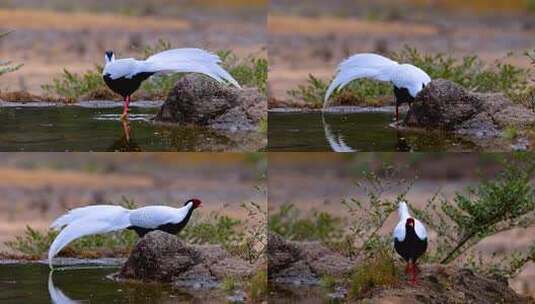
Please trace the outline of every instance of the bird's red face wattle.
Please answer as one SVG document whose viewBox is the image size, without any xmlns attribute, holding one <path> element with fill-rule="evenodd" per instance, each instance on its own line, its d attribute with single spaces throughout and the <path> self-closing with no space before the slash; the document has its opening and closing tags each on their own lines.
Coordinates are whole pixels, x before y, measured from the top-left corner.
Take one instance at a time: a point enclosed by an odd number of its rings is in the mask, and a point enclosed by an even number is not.
<svg viewBox="0 0 535 304">
<path fill-rule="evenodd" d="M 415 223 L 414 219 L 412 218 L 408 218 L 406 221 L 406 225 L 412 227 L 414 227 Z"/>
<path fill-rule="evenodd" d="M 194 209 L 197 208 L 202 207 L 202 201 L 198 199 L 193 199 L 189 200 L 193 203 L 193 207 Z"/>
</svg>

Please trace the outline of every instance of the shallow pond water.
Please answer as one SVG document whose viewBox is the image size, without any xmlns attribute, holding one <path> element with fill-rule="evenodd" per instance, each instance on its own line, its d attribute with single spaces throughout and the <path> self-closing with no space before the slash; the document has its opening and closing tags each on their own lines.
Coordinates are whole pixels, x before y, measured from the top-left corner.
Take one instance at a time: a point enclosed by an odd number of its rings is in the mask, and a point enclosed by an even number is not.
<svg viewBox="0 0 535 304">
<path fill-rule="evenodd" d="M 221 133 L 205 128 L 186 126 L 177 127 L 168 125 L 154 124 L 150 120 L 158 111 L 158 107 L 137 107 L 131 108 L 128 124 L 120 121 L 121 108 L 96 108 L 73 106 L 51 107 L 26 107 L 0 107 L 0 151 L 222 151 L 247 149 L 244 145 L 243 138 L 248 139 L 246 134 L 239 141 Z"/>
<path fill-rule="evenodd" d="M 331 151 L 342 152 L 365 151 L 470 151 L 477 150 L 477 146 L 470 142 L 453 135 L 435 132 L 403 131 L 395 129 L 389 126 L 392 121 L 392 113 L 384 112 L 338 113 L 298 112 L 283 113 L 279 112 L 270 112 L 268 133 L 269 151 Z"/>
<path fill-rule="evenodd" d="M 72 267 L 62 270 L 57 270 L 50 274 L 48 266 L 43 264 L 32 263 L 28 264 L 0 264 L 0 303 L 16 303 L 35 304 L 48 303 L 61 304 L 84 303 L 129 303 L 133 304 L 142 303 L 181 303 L 185 302 L 202 303 L 206 301 L 218 303 L 223 301 L 219 301 L 220 295 L 214 295 L 211 299 L 209 294 L 215 290 L 181 289 L 175 289 L 168 285 L 159 284 L 119 283 L 106 277 L 111 274 L 118 271 L 118 268 L 110 267 Z"/>
</svg>

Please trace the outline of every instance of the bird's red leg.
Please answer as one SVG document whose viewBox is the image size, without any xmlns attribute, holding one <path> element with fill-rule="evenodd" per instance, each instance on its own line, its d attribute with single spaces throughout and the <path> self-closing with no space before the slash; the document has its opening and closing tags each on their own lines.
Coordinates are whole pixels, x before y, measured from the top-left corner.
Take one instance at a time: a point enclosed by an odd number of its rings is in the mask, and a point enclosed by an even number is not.
<svg viewBox="0 0 535 304">
<path fill-rule="evenodd" d="M 124 100 L 124 107 L 123 112 L 121 116 L 121 119 L 125 119 L 127 117 L 128 113 L 130 100 L 130 96 L 126 96 Z"/>
<path fill-rule="evenodd" d="M 407 262 L 405 269 L 405 274 L 408 274 L 410 270 L 410 262 Z"/>
<path fill-rule="evenodd" d="M 414 286 L 417 285 L 417 276 L 416 267 L 415 263 L 411 263 L 411 277 L 410 284 Z"/>
</svg>

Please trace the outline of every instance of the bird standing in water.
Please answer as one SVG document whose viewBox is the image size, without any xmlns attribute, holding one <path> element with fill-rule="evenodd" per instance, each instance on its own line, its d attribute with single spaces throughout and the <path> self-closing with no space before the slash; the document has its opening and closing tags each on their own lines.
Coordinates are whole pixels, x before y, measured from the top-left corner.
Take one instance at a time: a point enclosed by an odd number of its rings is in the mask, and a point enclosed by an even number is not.
<svg viewBox="0 0 535 304">
<path fill-rule="evenodd" d="M 324 108 L 325 108 L 331 95 L 337 90 L 341 89 L 352 81 L 361 78 L 368 78 L 383 81 L 391 82 L 394 87 L 394 92 L 396 99 L 396 121 L 399 121 L 399 104 L 408 103 L 410 107 L 416 96 L 431 80 L 428 74 L 416 66 L 409 64 L 400 64 L 390 59 L 380 55 L 369 53 L 362 53 L 356 54 L 348 58 L 339 64 L 336 76 L 327 89 L 324 100 Z"/>
<path fill-rule="evenodd" d="M 395 250 L 407 263 L 405 270 L 406 273 L 411 275 L 410 281 L 412 285 L 417 285 L 417 273 L 419 270 L 416 265 L 417 261 L 426 251 L 428 243 L 426 230 L 424 226 L 421 222 L 410 215 L 407 203 L 403 201 L 400 201 L 398 210 L 400 219 L 393 232 Z"/>
<path fill-rule="evenodd" d="M 218 56 L 201 49 L 191 48 L 183 48 L 164 51 L 153 55 L 144 60 L 137 60 L 133 58 L 116 59 L 115 54 L 111 51 L 105 52 L 105 66 L 103 70 L 103 78 L 106 84 L 110 89 L 124 98 L 124 107 L 121 119 L 127 118 L 129 105 L 131 101 L 131 96 L 140 86 L 143 81 L 155 74 L 166 73 L 177 73 L 181 72 L 186 73 L 200 73 L 208 76 L 222 83 L 229 83 L 239 88 L 241 87 L 236 80 L 225 70 L 220 66 L 221 60 Z"/>
</svg>

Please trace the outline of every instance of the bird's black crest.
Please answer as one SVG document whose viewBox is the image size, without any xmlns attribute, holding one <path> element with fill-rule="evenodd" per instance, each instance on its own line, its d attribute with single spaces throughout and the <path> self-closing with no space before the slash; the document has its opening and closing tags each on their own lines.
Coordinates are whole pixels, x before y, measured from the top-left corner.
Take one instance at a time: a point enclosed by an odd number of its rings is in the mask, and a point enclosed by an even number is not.
<svg viewBox="0 0 535 304">
<path fill-rule="evenodd" d="M 111 61 L 112 59 L 113 53 L 114 55 L 113 51 L 106 51 L 105 54 L 108 59 L 109 60 Z"/>
</svg>

